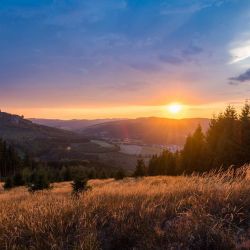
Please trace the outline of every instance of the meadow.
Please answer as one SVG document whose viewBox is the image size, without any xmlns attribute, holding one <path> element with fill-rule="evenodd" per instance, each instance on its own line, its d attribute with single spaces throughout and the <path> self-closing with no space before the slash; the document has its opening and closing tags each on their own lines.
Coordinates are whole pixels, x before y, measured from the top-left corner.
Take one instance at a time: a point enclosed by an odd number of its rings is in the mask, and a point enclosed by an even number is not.
<svg viewBox="0 0 250 250">
<path fill-rule="evenodd" d="M 16 188 L 9 191 L 0 190 L 0 249 L 115 249 L 250 249 L 250 180 L 248 175 L 244 178 L 230 170 L 226 173 L 212 173 L 200 176 L 186 176 L 170 177 L 164 176 L 135 178 L 128 178 L 118 181 L 112 179 L 102 180 L 91 180 L 87 183 L 92 188 L 76 198 L 71 195 L 71 182 L 55 183 L 53 189 L 32 194 L 24 188 Z"/>
<path fill-rule="evenodd" d="M 159 146 L 149 146 L 133 145 L 121 144 L 120 147 L 120 152 L 125 154 L 136 155 L 146 156 L 159 155 L 164 151 L 164 148 L 162 148 Z"/>
</svg>

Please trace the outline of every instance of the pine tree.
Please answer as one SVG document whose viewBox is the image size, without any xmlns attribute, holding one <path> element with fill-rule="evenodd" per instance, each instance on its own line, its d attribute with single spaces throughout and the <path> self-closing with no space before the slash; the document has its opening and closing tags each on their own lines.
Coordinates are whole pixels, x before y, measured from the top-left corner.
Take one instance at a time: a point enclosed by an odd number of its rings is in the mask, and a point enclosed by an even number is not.
<svg viewBox="0 0 250 250">
<path fill-rule="evenodd" d="M 222 166 L 226 168 L 233 164 L 238 164 L 239 160 L 240 144 L 239 138 L 240 125 L 235 108 L 228 106 L 225 111 L 225 112 L 220 114 L 219 116 L 214 118 L 211 122 L 210 126 L 207 133 L 207 144 L 210 161 L 210 166 L 214 168 L 218 168 Z"/>
<path fill-rule="evenodd" d="M 121 169 L 117 171 L 115 175 L 115 179 L 117 180 L 121 180 L 125 178 L 125 173 L 123 169 Z"/>
<path fill-rule="evenodd" d="M 6 141 L 0 140 L 0 178 L 6 177 L 14 174 L 21 169 L 21 159 L 16 151 L 11 145 L 7 145 Z"/>
<path fill-rule="evenodd" d="M 148 171 L 148 175 L 151 176 L 155 176 L 159 174 L 159 160 L 157 156 L 158 155 L 153 155 L 149 162 Z"/>
<path fill-rule="evenodd" d="M 135 177 L 141 177 L 146 176 L 146 171 L 147 173 L 145 163 L 143 159 L 140 159 L 138 160 L 137 161 L 136 169 L 133 175 Z"/>
<path fill-rule="evenodd" d="M 44 169 L 40 168 L 39 170 L 35 169 L 30 178 L 30 181 L 28 185 L 29 189 L 27 189 L 31 192 L 34 192 L 39 190 L 48 189 L 51 187 L 50 184 L 47 173 Z"/>
<path fill-rule="evenodd" d="M 165 150 L 158 156 L 154 155 L 150 160 L 148 168 L 148 174 L 149 176 L 164 175 L 176 175 L 177 173 L 177 156 L 178 154 L 170 152 L 169 150 Z"/>
<path fill-rule="evenodd" d="M 28 168 L 32 169 L 32 164 L 33 166 L 32 161 L 32 160 L 29 154 L 26 152 L 23 160 L 23 166 L 24 168 Z"/>
<path fill-rule="evenodd" d="M 4 165 L 3 161 L 5 160 L 3 160 L 4 154 L 4 147 L 2 139 L 0 137 L 0 181 L 4 175 Z"/>
<path fill-rule="evenodd" d="M 68 167 L 63 166 L 63 167 L 60 172 L 61 179 L 64 181 L 68 181 L 72 180 L 72 174 L 70 168 Z"/>
<path fill-rule="evenodd" d="M 241 145 L 240 154 L 240 164 L 242 164 L 249 163 L 250 161 L 250 105 L 246 102 L 241 112 L 240 119 L 241 124 L 240 125 L 240 147 Z"/>
<path fill-rule="evenodd" d="M 107 175 L 105 171 L 103 169 L 100 173 L 99 178 L 102 179 L 106 179 L 107 177 Z"/>
<path fill-rule="evenodd" d="M 202 172 L 207 169 L 206 168 L 206 159 L 207 155 L 205 141 L 205 137 L 202 131 L 202 129 L 200 125 L 199 125 L 193 135 L 187 137 L 186 142 L 182 151 L 181 152 L 181 168 L 182 172 L 190 173 L 197 172 Z"/>
</svg>

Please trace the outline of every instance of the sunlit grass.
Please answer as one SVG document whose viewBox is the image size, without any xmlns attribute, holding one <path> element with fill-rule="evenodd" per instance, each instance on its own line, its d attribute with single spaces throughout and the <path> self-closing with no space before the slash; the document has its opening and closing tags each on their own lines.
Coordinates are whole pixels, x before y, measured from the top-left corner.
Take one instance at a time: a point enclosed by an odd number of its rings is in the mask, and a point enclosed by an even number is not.
<svg viewBox="0 0 250 250">
<path fill-rule="evenodd" d="M 121 181 L 107 180 L 92 180 L 88 182 L 92 189 L 86 192 L 78 199 L 72 198 L 70 182 L 56 183 L 52 190 L 29 195 L 25 188 L 19 188 L 6 192 L 0 190 L 0 249 L 172 249 L 217 249 L 233 249 L 243 247 L 249 247 L 250 219 L 250 183 L 248 178 L 234 178 L 232 173 L 206 176 L 201 177 L 195 176 L 187 177 L 183 176 L 177 177 L 149 177 L 137 179 L 128 178 Z"/>
</svg>

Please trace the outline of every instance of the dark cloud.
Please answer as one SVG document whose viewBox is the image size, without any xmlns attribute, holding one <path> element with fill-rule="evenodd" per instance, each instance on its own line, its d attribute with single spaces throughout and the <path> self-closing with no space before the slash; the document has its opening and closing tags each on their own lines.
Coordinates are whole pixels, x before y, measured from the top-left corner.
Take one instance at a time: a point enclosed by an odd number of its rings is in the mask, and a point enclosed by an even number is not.
<svg viewBox="0 0 250 250">
<path fill-rule="evenodd" d="M 129 63 L 129 66 L 134 69 L 137 70 L 149 72 L 152 71 L 157 71 L 161 68 L 156 64 L 154 63 L 150 63 L 141 61 L 142 62 L 137 62 Z"/>
<path fill-rule="evenodd" d="M 197 56 L 199 54 L 203 52 L 203 49 L 197 45 L 191 44 L 184 49 L 180 50 L 178 54 L 177 55 L 175 54 L 161 55 L 160 54 L 159 59 L 163 62 L 171 64 L 178 65 L 187 61 L 188 62 L 194 61 L 193 60 L 193 58 Z"/>
<path fill-rule="evenodd" d="M 230 81 L 227 83 L 230 85 L 238 85 L 239 83 L 240 82 Z"/>
<path fill-rule="evenodd" d="M 250 81 L 250 69 L 247 70 L 247 71 L 235 77 L 232 77 L 228 79 L 230 80 L 229 83 L 231 85 L 237 85 L 237 84 L 245 82 Z"/>
<path fill-rule="evenodd" d="M 105 87 L 111 90 L 118 91 L 120 92 L 121 91 L 131 92 L 138 91 L 142 89 L 146 86 L 150 84 L 148 82 L 138 81 L 133 81 L 131 82 L 122 83 L 120 84 L 110 85 L 107 87 Z"/>
<path fill-rule="evenodd" d="M 177 65 L 182 63 L 183 61 L 182 59 L 176 56 L 170 55 L 160 55 L 159 58 L 160 60 L 166 63 L 173 64 Z"/>
<path fill-rule="evenodd" d="M 189 46 L 185 49 L 182 51 L 183 56 L 189 56 L 187 57 L 192 56 L 199 54 L 203 52 L 203 49 L 202 48 L 197 46 L 198 45 L 191 45 Z"/>
</svg>

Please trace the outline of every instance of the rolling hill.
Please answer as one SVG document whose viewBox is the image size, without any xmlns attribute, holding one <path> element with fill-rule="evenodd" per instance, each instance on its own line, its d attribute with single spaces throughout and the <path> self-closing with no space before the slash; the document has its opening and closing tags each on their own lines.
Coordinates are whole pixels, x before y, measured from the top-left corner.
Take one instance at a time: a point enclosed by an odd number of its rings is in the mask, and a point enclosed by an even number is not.
<svg viewBox="0 0 250 250">
<path fill-rule="evenodd" d="M 0 137 L 16 148 L 21 155 L 27 152 L 33 157 L 40 160 L 47 161 L 87 160 L 96 162 L 105 163 L 110 161 L 110 154 L 113 156 L 120 149 L 115 146 L 109 147 L 102 146 L 98 141 L 92 141 L 84 135 L 71 131 L 64 130 L 47 126 L 36 124 L 29 120 L 25 119 L 21 116 L 9 114 L 10 113 L 0 112 Z M 115 165 L 120 165 L 120 158 L 116 157 Z M 108 154 L 104 160 L 101 155 Z M 133 163 L 137 160 L 133 158 Z"/>
<path fill-rule="evenodd" d="M 14 146 L 22 154 L 28 151 L 32 156 L 42 160 L 48 161 L 69 160 L 74 159 L 95 161 L 118 167 L 123 167 L 129 169 L 135 168 L 136 160 L 136 155 L 124 153 L 120 148 L 119 143 L 111 144 L 113 147 L 104 147 L 100 141 L 93 139 L 119 139 L 117 140 L 131 139 L 138 140 L 138 143 L 157 144 L 174 144 L 182 146 L 188 134 L 192 133 L 200 123 L 204 131 L 208 128 L 209 119 L 185 119 L 179 120 L 163 118 L 143 118 L 122 120 L 110 121 L 97 124 L 86 127 L 86 124 L 81 127 L 84 122 L 79 120 L 73 120 L 74 126 L 71 126 L 71 129 L 75 128 L 75 131 L 70 131 L 38 124 L 26 119 L 21 116 L 9 114 L 4 112 L 0 112 L 0 138 L 4 139 Z M 58 126 L 58 123 L 54 123 L 50 120 L 50 125 Z M 89 120 L 87 123 L 92 124 Z"/>
<path fill-rule="evenodd" d="M 76 119 L 72 120 L 44 119 L 29 119 L 32 121 L 39 124 L 76 132 L 90 138 L 115 139 L 130 139 L 139 140 L 144 143 L 155 144 L 170 144 L 183 145 L 188 134 L 193 133 L 199 123 L 205 132 L 209 125 L 209 119 L 204 118 L 175 119 L 151 117 L 147 118 L 127 119 L 107 119 L 85 120 L 87 119 L 80 120 Z"/>
<path fill-rule="evenodd" d="M 70 137 L 74 136 L 74 133 L 68 131 L 55 128 L 47 126 L 36 124 L 29 120 L 25 119 L 22 116 L 14 115 L 4 112 L 0 112 L 0 136 L 8 140 L 17 140 L 41 138 L 59 138 Z"/>
<path fill-rule="evenodd" d="M 66 130 L 76 132 L 90 138 L 115 139 L 132 139 L 139 140 L 145 143 L 154 144 L 172 144 L 183 145 L 188 134 L 193 133 L 199 123 L 205 132 L 209 125 L 209 119 L 204 118 L 175 119 L 151 117 L 146 118 L 128 119 L 97 119 L 93 120 L 81 119 L 66 120 L 54 119 L 41 119 L 33 118 L 28 120 L 38 124 Z"/>
<path fill-rule="evenodd" d="M 10 113 L 0 112 L 0 138 L 2 138 L 17 148 L 21 153 L 28 152 L 34 156 L 41 158 L 45 158 L 53 152 L 56 151 L 56 152 L 63 151 L 72 143 L 85 143 L 89 141 L 83 136 L 80 136 L 76 133 L 64 130 L 46 126 L 36 124 L 26 119 L 21 116 L 9 114 Z"/>
<path fill-rule="evenodd" d="M 27 152 L 36 159 L 44 161 L 54 161 L 77 160 L 87 160 L 93 162 L 98 162 L 102 164 L 111 164 L 118 167 L 131 168 L 135 166 L 136 162 L 136 157 L 119 153 L 119 148 L 114 145 L 107 147 L 102 145 L 103 143 L 89 139 L 86 135 L 74 132 L 37 124 L 29 120 L 23 118 L 22 116 L 14 115 L 4 112 L 0 112 L 0 138 L 2 138 L 15 147 L 21 155 Z"/>
<path fill-rule="evenodd" d="M 118 120 L 116 119 L 93 119 L 95 120 L 81 119 L 64 120 L 58 119 L 50 119 L 34 118 L 30 118 L 29 120 L 37 124 L 53 127 L 57 128 L 71 131 L 75 131 L 82 130 L 90 126 L 91 126 L 103 123 Z"/>
<path fill-rule="evenodd" d="M 200 124 L 205 132 L 209 125 L 209 119 L 203 118 L 198 118 L 182 119 L 178 120 L 176 119 L 160 118 L 152 117 L 150 118 L 144 118 L 132 119 L 109 122 L 104 123 L 91 126 L 82 130 L 82 134 L 99 138 L 126 139 L 130 139 L 139 140 L 145 143 L 156 144 L 170 144 L 183 145 L 187 136 L 195 130 L 199 124 Z"/>
</svg>

